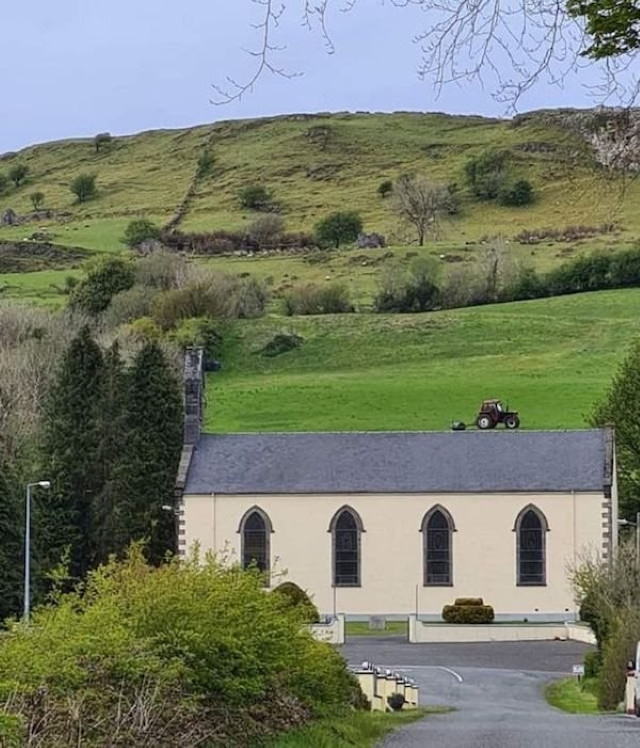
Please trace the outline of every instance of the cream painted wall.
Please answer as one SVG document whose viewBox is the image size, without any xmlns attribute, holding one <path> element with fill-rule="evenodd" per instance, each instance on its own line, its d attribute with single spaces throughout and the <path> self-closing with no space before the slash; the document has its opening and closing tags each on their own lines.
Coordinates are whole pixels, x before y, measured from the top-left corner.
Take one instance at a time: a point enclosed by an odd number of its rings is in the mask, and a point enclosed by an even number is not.
<svg viewBox="0 0 640 748">
<path fill-rule="evenodd" d="M 436 614 L 456 597 L 480 596 L 500 614 L 554 614 L 573 613 L 575 605 L 566 570 L 586 552 L 601 552 L 603 547 L 603 504 L 607 501 L 602 493 L 548 494 L 346 495 L 231 495 L 185 496 L 180 541 L 183 553 L 198 544 L 202 551 L 223 552 L 226 546 L 236 561 L 240 555 L 239 523 L 247 510 L 258 505 L 270 518 L 274 531 L 270 538 L 272 571 L 286 573 L 286 578 L 310 591 L 321 613 L 343 612 L 349 615 L 416 613 L 416 586 L 418 615 Z M 517 514 L 530 503 L 545 513 L 550 531 L 546 533 L 547 583 L 545 587 L 517 587 L 516 582 L 516 535 L 513 530 Z M 419 531 L 423 516 L 435 503 L 447 508 L 455 523 L 452 545 L 453 587 L 423 587 L 422 535 Z M 332 588 L 332 539 L 328 529 L 333 515 L 345 504 L 359 512 L 365 529 L 361 539 L 361 588 Z"/>
</svg>

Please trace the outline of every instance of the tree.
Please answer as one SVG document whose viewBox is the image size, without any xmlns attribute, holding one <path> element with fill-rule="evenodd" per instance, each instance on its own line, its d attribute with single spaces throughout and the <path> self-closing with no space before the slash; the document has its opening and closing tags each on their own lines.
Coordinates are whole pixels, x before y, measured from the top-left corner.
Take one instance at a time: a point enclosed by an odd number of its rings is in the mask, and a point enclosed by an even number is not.
<svg viewBox="0 0 640 748">
<path fill-rule="evenodd" d="M 31 194 L 30 197 L 34 210 L 37 211 L 43 207 L 45 199 L 45 196 L 43 192 L 38 191 Z"/>
<path fill-rule="evenodd" d="M 394 209 L 397 214 L 416 229 L 419 245 L 423 246 L 427 233 L 435 231 L 440 215 L 447 210 L 449 195 L 447 188 L 443 186 L 432 182 L 421 176 L 404 176 L 399 178 L 394 187 L 393 198 Z"/>
<path fill-rule="evenodd" d="M 128 247 L 133 248 L 148 240 L 159 239 L 161 232 L 160 228 L 150 220 L 143 218 L 131 220 L 125 230 L 123 241 Z"/>
<path fill-rule="evenodd" d="M 257 218 L 248 226 L 247 231 L 248 236 L 257 244 L 259 248 L 269 247 L 277 243 L 284 231 L 285 224 L 281 216 L 274 214 L 268 214 Z"/>
<path fill-rule="evenodd" d="M 360 216 L 357 212 L 349 211 L 339 211 L 331 214 L 316 224 L 315 231 L 316 237 L 319 243 L 323 245 L 332 245 L 339 248 L 342 243 L 351 243 L 355 241 L 363 229 L 363 224 Z"/>
<path fill-rule="evenodd" d="M 113 139 L 110 133 L 106 132 L 97 134 L 94 139 L 94 145 L 96 153 L 100 152 L 102 148 L 107 146 L 111 143 Z"/>
<path fill-rule="evenodd" d="M 100 488 L 93 498 L 91 509 L 92 522 L 91 535 L 91 567 L 106 563 L 111 554 L 123 554 L 132 538 L 129 527 L 129 504 L 130 500 L 124 467 L 128 448 L 127 415 L 126 411 L 128 382 L 116 340 L 104 356 L 101 396 L 98 406 L 96 424 L 98 437 L 96 469 L 100 469 Z"/>
<path fill-rule="evenodd" d="M 0 172 L 0 194 L 3 194 L 8 189 L 10 182 L 9 178 L 3 173 Z"/>
<path fill-rule="evenodd" d="M 640 341 L 636 341 L 631 347 L 627 356 L 619 366 L 605 397 L 595 408 L 590 420 L 593 426 L 615 425 L 615 430 L 620 512 L 623 517 L 635 521 L 635 515 L 640 509 Z"/>
<path fill-rule="evenodd" d="M 586 30 L 591 39 L 591 44 L 583 51 L 583 55 L 597 60 L 610 58 L 625 55 L 640 48 L 640 7 L 635 0 L 590 0 L 568 0 L 567 9 L 570 15 L 576 18 L 582 18 L 586 23 Z"/>
<path fill-rule="evenodd" d="M 98 458 L 100 446 L 99 423 L 99 412 L 103 394 L 104 373 L 102 353 L 92 337 L 88 327 L 84 327 L 70 345 L 63 358 L 43 411 L 42 462 L 42 474 L 52 480 L 52 489 L 43 509 L 46 520 L 44 529 L 46 545 L 45 557 L 49 568 L 59 564 L 67 548 L 69 552 L 69 573 L 74 578 L 79 579 L 84 577 L 94 556 L 92 543 L 93 531 L 93 508 L 102 486 L 102 476 Z"/>
<path fill-rule="evenodd" d="M 241 207 L 261 211 L 270 211 L 274 206 L 272 192 L 262 185 L 250 185 L 241 189 L 238 193 Z"/>
<path fill-rule="evenodd" d="M 23 598 L 22 583 L 22 576 L 23 568 L 20 562 L 24 552 L 24 535 L 23 526 L 24 518 L 23 503 L 18 500 L 13 482 L 10 478 L 10 468 L 4 457 L 0 453 L 0 536 L 2 540 L 0 544 L 0 624 L 10 616 L 18 615 Z"/>
<path fill-rule="evenodd" d="M 78 203 L 83 203 L 95 197 L 97 193 L 96 180 L 96 176 L 89 174 L 80 174 L 74 179 L 70 185 L 70 189 L 73 194 L 76 195 Z"/>
<path fill-rule="evenodd" d="M 17 164 L 9 170 L 9 178 L 14 184 L 16 188 L 20 187 L 26 178 L 29 172 L 29 167 L 24 164 Z"/>
<path fill-rule="evenodd" d="M 113 296 L 132 287 L 135 281 L 135 271 L 133 265 L 125 260 L 115 257 L 111 257 L 96 264 L 90 269 L 86 277 L 74 287 L 71 293 L 69 302 L 71 307 L 85 312 L 92 315 L 96 315 L 104 311 L 108 306 Z"/>
<path fill-rule="evenodd" d="M 128 501 L 127 525 L 132 539 L 148 538 L 147 553 L 151 563 L 160 563 L 168 551 L 175 550 L 175 516 L 162 508 L 166 505 L 173 507 L 176 475 L 183 442 L 183 412 L 181 388 L 158 343 L 148 341 L 136 356 L 129 375 L 126 409 L 127 453 L 121 479 L 126 481 Z"/>
</svg>

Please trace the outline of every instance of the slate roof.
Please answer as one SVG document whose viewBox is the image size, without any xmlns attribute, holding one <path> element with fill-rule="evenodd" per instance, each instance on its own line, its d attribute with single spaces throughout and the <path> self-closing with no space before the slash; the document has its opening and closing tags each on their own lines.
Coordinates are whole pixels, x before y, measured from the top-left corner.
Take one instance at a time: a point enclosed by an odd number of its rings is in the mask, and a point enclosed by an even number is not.
<svg viewBox="0 0 640 748">
<path fill-rule="evenodd" d="M 396 493 L 556 491 L 607 491 L 611 484 L 612 454 L 612 434 L 607 429 L 574 431 L 406 432 L 299 433 L 274 433 L 202 435 L 193 453 L 184 494 Z"/>
</svg>

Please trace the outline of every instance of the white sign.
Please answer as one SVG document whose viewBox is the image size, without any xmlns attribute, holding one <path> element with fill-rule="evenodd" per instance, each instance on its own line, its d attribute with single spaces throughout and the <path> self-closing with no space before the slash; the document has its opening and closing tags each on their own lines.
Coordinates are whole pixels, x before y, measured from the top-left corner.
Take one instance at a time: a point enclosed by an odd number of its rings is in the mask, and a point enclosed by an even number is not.
<svg viewBox="0 0 640 748">
<path fill-rule="evenodd" d="M 584 676 L 584 672 L 585 672 L 583 664 L 576 664 L 578 665 L 573 665 L 573 674 L 577 676 Z"/>
</svg>

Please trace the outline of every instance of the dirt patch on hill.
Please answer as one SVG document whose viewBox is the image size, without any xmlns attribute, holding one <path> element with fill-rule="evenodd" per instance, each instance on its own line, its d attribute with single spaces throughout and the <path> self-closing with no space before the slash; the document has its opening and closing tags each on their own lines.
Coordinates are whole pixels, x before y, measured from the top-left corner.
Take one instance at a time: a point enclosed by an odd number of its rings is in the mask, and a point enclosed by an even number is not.
<svg viewBox="0 0 640 748">
<path fill-rule="evenodd" d="M 93 254 L 90 250 L 74 247 L 64 247 L 46 242 L 0 242 L 0 273 L 17 273 L 70 268 L 76 266 Z"/>
</svg>

